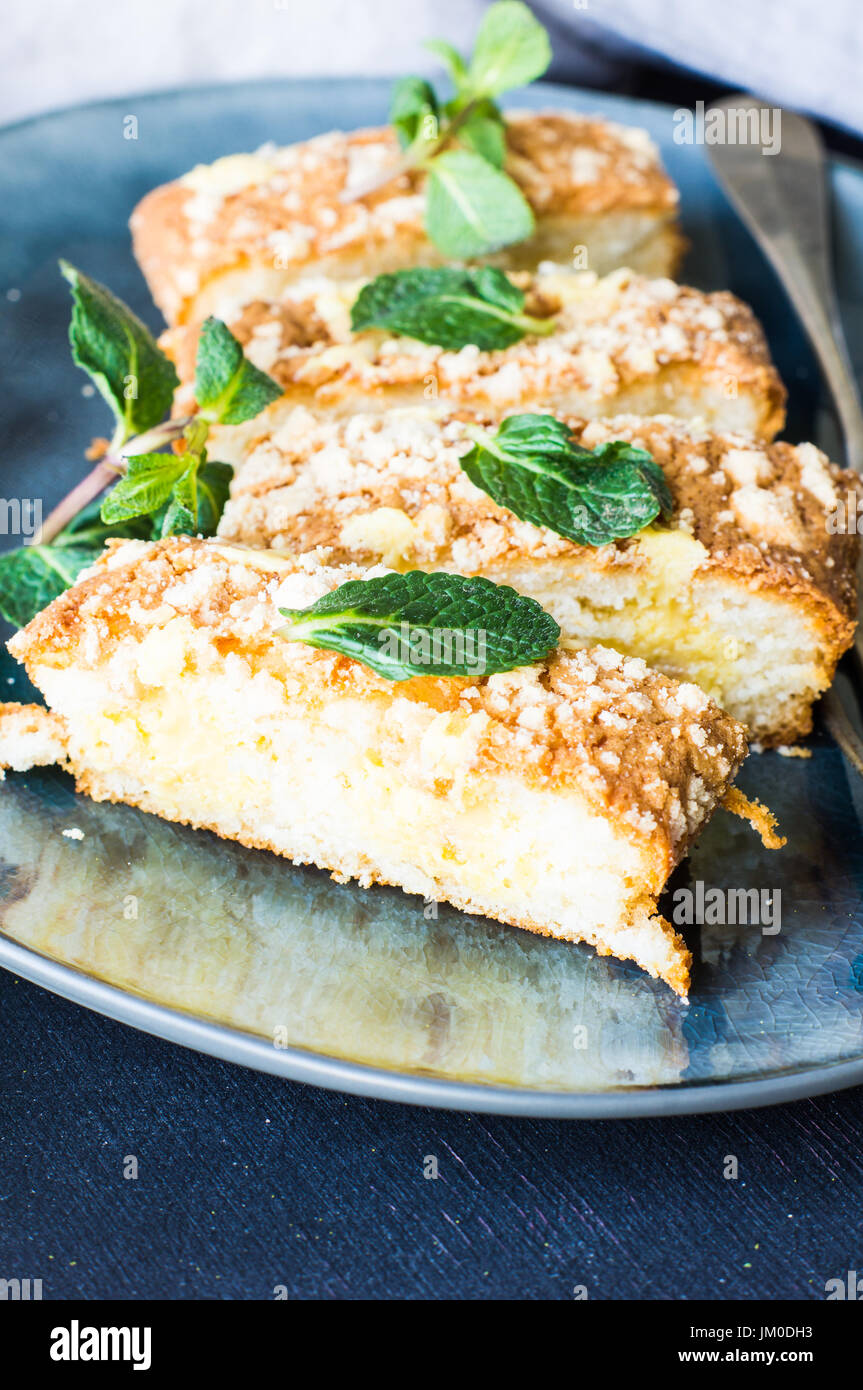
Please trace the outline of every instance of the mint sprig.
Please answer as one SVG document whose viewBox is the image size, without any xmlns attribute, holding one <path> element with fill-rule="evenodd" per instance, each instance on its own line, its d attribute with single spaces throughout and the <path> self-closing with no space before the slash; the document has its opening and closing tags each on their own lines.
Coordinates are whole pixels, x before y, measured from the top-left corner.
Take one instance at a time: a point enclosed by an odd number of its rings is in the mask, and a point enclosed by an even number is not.
<svg viewBox="0 0 863 1390">
<path fill-rule="evenodd" d="M 348 581 L 303 610 L 280 609 L 288 624 L 278 630 L 278 636 L 344 654 L 363 663 L 384 678 L 399 681 L 418 676 L 481 676 L 510 670 L 544 659 L 560 640 L 560 627 L 536 601 L 482 577 L 468 578 L 453 574 L 410 571 L 363 581 Z"/>
<path fill-rule="evenodd" d="M 104 286 L 91 279 L 62 259 L 59 265 L 72 290 L 73 308 L 69 336 L 73 359 L 89 376 L 113 412 L 116 424 L 113 444 L 117 448 L 133 435 L 151 429 L 169 413 L 178 379 L 173 363 L 162 353 L 149 329 Z"/>
<path fill-rule="evenodd" d="M 403 153 L 400 161 L 371 184 L 353 189 L 345 198 L 363 198 L 410 169 L 423 169 L 428 179 L 425 223 L 428 236 L 448 259 L 473 259 L 529 237 L 535 226 L 532 210 L 517 184 L 503 170 L 506 148 L 504 119 L 495 99 L 505 91 L 535 80 L 547 69 L 552 57 L 548 33 L 521 0 L 499 0 L 486 11 L 469 61 L 445 41 L 433 40 L 426 45 L 442 59 L 453 84 L 454 95 L 444 102 L 426 79 L 414 76 L 402 79 L 395 87 L 389 116 Z"/>
<path fill-rule="evenodd" d="M 351 310 L 351 325 L 354 332 L 373 328 L 384 329 L 456 352 L 469 343 L 488 351 L 506 348 L 528 334 L 543 335 L 553 332 L 555 320 L 524 315 L 525 294 L 501 271 L 490 266 L 477 269 L 411 269 L 381 275 L 363 287 Z"/>
<path fill-rule="evenodd" d="M 117 425 L 106 455 L 49 516 L 34 542 L 0 556 L 0 615 L 20 627 L 74 582 L 80 572 L 96 560 L 111 535 L 150 540 L 173 534 L 214 534 L 227 499 L 232 471 L 229 465 L 208 459 L 206 443 L 212 423 L 236 424 L 252 418 L 282 393 L 277 384 L 247 361 L 240 345 L 222 322 L 210 318 L 204 326 L 198 348 L 196 390 L 200 413 L 193 418 L 167 419 L 177 381 L 176 371 L 144 325 L 110 291 L 63 261 L 60 269 L 72 287 L 73 309 L 70 336 L 74 360 L 86 370 L 112 408 Z M 98 495 L 114 484 L 100 504 Z"/>
<path fill-rule="evenodd" d="M 182 427 L 182 452 L 147 452 L 128 456 L 125 476 L 108 494 L 101 509 L 104 521 L 119 521 L 146 514 L 154 517 L 154 534 L 211 534 L 215 529 L 228 494 L 231 472 L 230 465 L 208 461 L 205 445 L 211 423 L 234 425 L 249 421 L 282 395 L 281 387 L 246 359 L 240 344 L 223 322 L 210 316 L 204 323 L 199 336 L 196 364 L 195 397 L 200 411 Z"/>
<path fill-rule="evenodd" d="M 282 390 L 274 380 L 247 360 L 240 344 L 223 322 L 211 316 L 206 319 L 201 329 L 197 352 L 195 394 L 200 417 L 210 422 L 231 425 L 243 423 L 253 418 L 282 395 Z"/>
<path fill-rule="evenodd" d="M 473 483 L 520 519 L 547 528 L 579 544 L 595 547 L 635 534 L 660 516 L 670 517 L 674 505 L 664 474 L 649 453 L 624 441 L 610 441 L 588 451 L 575 444 L 567 427 L 553 416 L 526 414 L 509 417 L 495 433 L 471 427 L 467 428 L 475 444 L 461 459 L 461 466 Z"/>
</svg>

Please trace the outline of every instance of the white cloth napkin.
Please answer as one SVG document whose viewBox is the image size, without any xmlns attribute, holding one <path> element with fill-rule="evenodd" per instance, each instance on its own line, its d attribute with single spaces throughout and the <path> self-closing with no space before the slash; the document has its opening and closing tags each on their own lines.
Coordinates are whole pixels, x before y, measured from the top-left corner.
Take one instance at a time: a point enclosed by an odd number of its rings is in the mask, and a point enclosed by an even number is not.
<svg viewBox="0 0 863 1390">
<path fill-rule="evenodd" d="M 421 48 L 424 37 L 445 37 L 463 49 L 469 48 L 485 4 L 480 0 L 237 0 L 5 0 L 0 28 L 3 73 L 0 83 L 0 122 L 77 102 L 154 90 L 256 77 L 359 73 L 435 72 L 436 60 Z M 857 0 L 709 0 L 536 0 L 532 7 L 550 29 L 555 52 L 554 77 L 613 89 L 629 62 L 659 56 L 739 88 L 826 118 L 863 135 L 863 4 Z"/>
</svg>

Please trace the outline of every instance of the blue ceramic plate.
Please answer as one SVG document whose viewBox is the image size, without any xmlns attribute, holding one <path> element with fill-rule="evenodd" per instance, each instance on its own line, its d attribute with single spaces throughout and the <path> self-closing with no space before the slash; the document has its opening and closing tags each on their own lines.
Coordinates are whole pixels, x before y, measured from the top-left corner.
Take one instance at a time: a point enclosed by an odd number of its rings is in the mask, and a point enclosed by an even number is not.
<svg viewBox="0 0 863 1390">
<path fill-rule="evenodd" d="M 68 778 L 52 771 L 9 777 L 0 792 L 0 964 L 61 994 L 145 1030 L 247 1065 L 327 1086 L 417 1103 L 550 1116 L 642 1115 L 764 1104 L 863 1082 L 862 787 L 834 744 L 821 732 L 811 742 L 811 759 L 752 756 L 741 784 L 775 809 L 790 845 L 782 854 L 764 852 L 748 829 L 721 812 L 670 886 L 767 890 L 781 894 L 781 925 L 692 928 L 694 990 L 688 1008 L 633 967 L 444 908 L 429 921 L 420 901 L 392 890 L 335 885 L 327 876 L 141 814 L 76 796 Z M 0 131 L 0 371 L 0 493 L 43 498 L 48 509 L 81 473 L 85 443 L 106 430 L 106 410 L 71 364 L 65 339 L 70 301 L 55 264 L 61 255 L 108 284 L 156 328 L 157 320 L 130 252 L 126 223 L 131 208 L 146 190 L 218 155 L 386 119 L 387 85 L 374 80 L 257 84 L 137 98 L 67 111 Z M 685 278 L 706 289 L 730 288 L 755 305 L 792 396 L 788 435 L 836 447 L 810 354 L 776 282 L 714 183 L 701 147 L 674 145 L 671 108 L 537 85 L 523 104 L 570 106 L 648 128 L 681 189 L 684 227 L 692 243 Z M 863 358 L 863 175 L 838 163 L 831 169 L 838 285 L 852 348 Z M 27 694 L 9 659 L 0 674 L 5 699 Z M 138 139 L 124 139 L 128 114 L 138 117 Z"/>
</svg>

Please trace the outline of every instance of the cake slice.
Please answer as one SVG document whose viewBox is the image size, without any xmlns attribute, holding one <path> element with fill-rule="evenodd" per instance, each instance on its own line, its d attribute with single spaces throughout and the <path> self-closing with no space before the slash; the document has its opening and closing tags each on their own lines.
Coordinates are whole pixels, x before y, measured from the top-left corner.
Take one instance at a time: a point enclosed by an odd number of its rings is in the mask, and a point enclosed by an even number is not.
<svg viewBox="0 0 863 1390">
<path fill-rule="evenodd" d="M 115 542 L 97 565 L 14 637 L 10 646 L 65 729 L 64 754 L 81 790 L 97 800 L 121 801 L 332 872 L 336 878 L 397 885 L 412 893 L 633 961 L 685 996 L 691 959 L 684 942 L 655 909 L 667 877 L 727 791 L 747 748 L 744 730 L 693 685 L 676 683 L 606 648 L 553 654 L 544 661 L 501 675 L 388 681 L 350 657 L 283 639 L 280 609 L 303 607 L 359 572 L 207 542 L 175 538 L 157 543 Z M 4 740 L 0 721 L 0 761 L 21 764 L 14 739 Z"/>
<path fill-rule="evenodd" d="M 664 278 L 650 279 L 622 269 L 603 277 L 544 264 L 537 272 L 514 277 L 525 294 L 525 313 L 554 329 L 547 334 L 532 334 L 505 348 L 486 352 L 469 343 L 456 351 L 377 329 L 351 332 L 351 309 L 365 282 L 336 282 L 318 277 L 287 288 L 277 301 L 220 295 L 213 313 L 227 322 L 254 363 L 283 387 L 284 398 L 270 407 L 268 419 L 278 419 L 298 403 L 335 416 L 426 403 L 431 399 L 489 414 L 546 409 L 587 419 L 622 413 L 698 417 L 713 428 L 743 431 L 770 440 L 783 425 L 785 394 L 757 319 L 745 304 L 728 292 L 706 294 Z M 198 326 L 189 324 L 168 331 L 161 339 L 185 384 L 176 402 L 179 414 L 192 408 Z M 245 443 L 260 427 L 260 420 L 224 431 L 218 439 L 222 458 L 237 463 Z"/>
<path fill-rule="evenodd" d="M 224 539 L 295 553 L 321 546 L 330 561 L 446 570 L 490 577 L 538 600 L 556 618 L 566 639 L 585 646 L 599 642 L 641 657 L 669 675 L 696 682 L 765 744 L 785 744 L 811 729 L 813 701 L 832 681 L 838 659 L 851 643 L 855 627 L 858 536 L 832 526 L 831 519 L 860 486 L 856 475 L 842 472 L 812 445 L 760 444 L 743 435 L 719 434 L 667 417 L 572 421 L 575 440 L 586 448 L 621 438 L 646 449 L 664 471 L 675 506 L 670 526 L 653 526 L 630 538 L 592 549 L 516 517 L 471 483 L 459 464 L 470 444 L 463 419 L 418 409 L 326 421 L 299 407 L 250 444 L 219 527 Z"/>
<path fill-rule="evenodd" d="M 265 146 L 254 154 L 229 155 L 150 192 L 136 208 L 131 221 L 135 252 L 154 298 L 170 324 L 204 319 L 219 296 L 238 293 L 248 298 L 276 299 L 286 285 L 311 272 L 345 280 L 418 265 L 442 264 L 441 254 L 424 234 L 424 175 L 414 169 L 366 196 L 351 196 L 399 162 L 400 150 L 391 128 L 329 133 L 290 147 Z M 507 169 L 533 208 L 536 220 L 534 237 L 486 258 L 509 269 L 531 269 L 543 260 L 573 263 L 601 274 L 624 265 L 654 276 L 674 273 L 683 243 L 676 224 L 678 193 L 662 166 L 655 146 L 644 131 L 566 112 L 520 111 L 507 113 Z"/>
</svg>

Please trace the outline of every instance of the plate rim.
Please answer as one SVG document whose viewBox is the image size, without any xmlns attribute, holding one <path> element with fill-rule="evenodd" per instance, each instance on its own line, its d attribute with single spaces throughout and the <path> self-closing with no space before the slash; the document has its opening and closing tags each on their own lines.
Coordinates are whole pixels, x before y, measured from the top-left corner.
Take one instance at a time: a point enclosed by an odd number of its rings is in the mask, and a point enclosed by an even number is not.
<svg viewBox="0 0 863 1390">
<path fill-rule="evenodd" d="M 127 1026 L 194 1051 L 289 1080 L 370 1099 L 444 1109 L 544 1119 L 612 1119 L 653 1118 L 755 1108 L 795 1101 L 863 1084 L 863 1056 L 848 1061 L 805 1067 L 786 1073 L 746 1080 L 622 1088 L 605 1091 L 556 1091 L 462 1081 L 391 1070 L 299 1048 L 279 1048 L 257 1035 L 175 1009 L 124 989 L 35 950 L 0 932 L 0 967 L 59 996 Z"/>
<path fill-rule="evenodd" d="M 96 111 L 107 107 L 128 105 L 129 101 L 148 102 L 192 96 L 213 97 L 229 92 L 233 93 L 270 87 L 313 88 L 343 86 L 354 84 L 390 90 L 397 80 L 398 74 L 383 74 L 342 73 L 338 74 L 306 74 L 296 77 L 271 76 L 146 89 L 141 91 L 69 103 L 0 123 L 0 136 L 15 133 L 29 126 L 81 112 Z M 512 89 L 513 105 L 518 106 L 527 93 L 535 93 L 549 98 L 564 93 L 593 102 L 610 101 L 613 105 L 630 108 L 639 106 L 672 111 L 677 109 L 673 103 L 650 98 L 620 94 L 563 82 L 538 80 L 528 85 Z M 858 167 L 863 170 L 863 161 Z"/>
<path fill-rule="evenodd" d="M 0 139 L 56 118 L 64 118 L 77 113 L 127 105 L 131 101 L 143 103 L 188 96 L 215 96 L 226 92 L 237 93 L 245 89 L 256 90 L 266 86 L 299 88 L 304 85 L 312 87 L 358 84 L 391 88 L 397 75 L 377 74 L 343 73 L 334 75 L 308 74 L 294 78 L 273 76 L 148 89 L 117 96 L 104 96 L 88 101 L 67 103 L 0 123 Z M 519 107 L 528 91 L 551 99 L 561 93 L 591 102 L 608 102 L 623 109 L 641 106 L 662 111 L 672 111 L 678 109 L 672 102 L 602 90 L 564 82 L 538 80 L 528 86 L 514 89 L 512 106 Z M 844 153 L 840 154 L 825 147 L 825 158 L 828 165 L 846 169 L 863 177 L 863 160 Z M 739 90 L 731 84 L 729 94 Z"/>
<path fill-rule="evenodd" d="M 594 1091 L 556 1091 L 462 1081 L 371 1066 L 325 1053 L 288 1047 L 277 1048 L 263 1037 L 156 1002 L 26 946 L 0 931 L 0 967 L 58 996 L 136 1030 L 220 1060 L 298 1082 L 371 1099 L 436 1108 L 547 1119 L 649 1118 L 739 1110 L 791 1102 L 863 1084 L 863 1056 L 848 1061 L 806 1066 L 788 1072 L 736 1081 L 706 1081 Z M 331 76 L 276 77 L 169 87 L 69 104 L 0 124 L 0 140 L 75 113 L 188 97 L 241 96 L 243 91 L 260 91 L 261 87 L 314 88 L 359 85 L 386 91 L 394 80 L 386 75 L 340 74 Z M 675 110 L 672 103 L 562 83 L 538 82 L 517 91 L 513 106 L 523 106 L 526 93 L 551 101 L 565 94 L 567 104 L 580 100 L 611 108 L 611 119 L 640 107 L 661 111 Z M 826 150 L 828 165 L 863 179 L 863 162 Z"/>
</svg>

